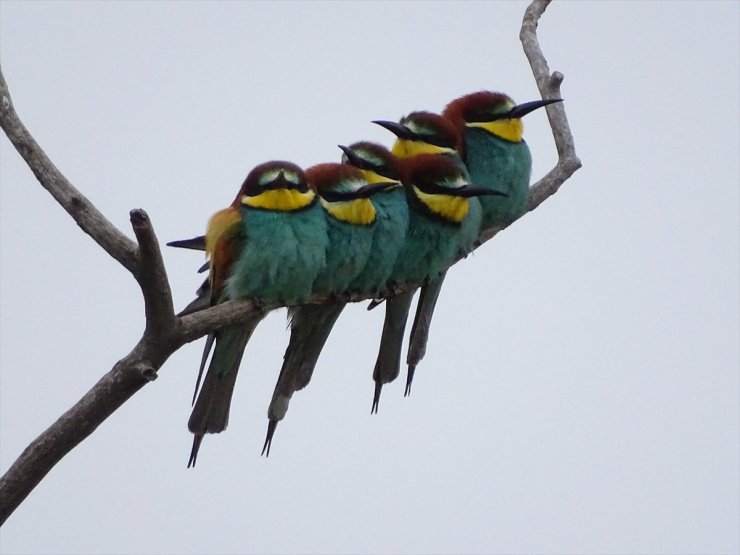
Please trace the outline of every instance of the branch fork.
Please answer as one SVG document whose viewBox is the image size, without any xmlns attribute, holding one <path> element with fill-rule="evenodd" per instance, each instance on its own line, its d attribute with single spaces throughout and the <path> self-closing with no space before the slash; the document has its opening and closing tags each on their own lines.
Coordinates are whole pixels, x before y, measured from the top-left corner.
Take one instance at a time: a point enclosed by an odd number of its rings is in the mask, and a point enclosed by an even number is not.
<svg viewBox="0 0 740 555">
<path fill-rule="evenodd" d="M 118 362 L 81 399 L 29 445 L 0 480 L 0 526 L 5 521 L 44 477 L 62 458 L 87 437 L 109 416 L 146 384 L 156 379 L 158 370 L 173 353 L 185 344 L 226 325 L 242 322 L 260 310 L 278 308 L 279 305 L 261 305 L 250 299 L 233 300 L 181 317 L 175 315 L 171 291 L 158 241 L 149 217 L 144 210 L 134 209 L 129 213 L 136 243 L 119 230 L 79 191 L 61 173 L 43 151 L 16 114 L 6 82 L 0 69 L 0 126 L 42 185 L 89 236 L 131 273 L 140 286 L 145 305 L 146 324 L 141 338 L 132 351 Z M 557 190 L 582 164 L 577 157 L 564 106 L 559 102 L 546 107 L 559 158 L 557 165 L 530 189 L 528 211 L 534 210 Z M 551 0 L 533 0 L 525 12 L 519 37 L 543 98 L 561 98 L 562 72 L 550 72 L 536 36 L 537 23 Z M 484 231 L 479 238 L 479 246 L 508 226 L 498 226 Z M 327 302 L 326 296 L 313 295 L 308 302 L 318 303 Z M 399 292 L 411 290 L 421 284 L 406 284 Z M 351 301 L 365 300 L 363 296 L 352 296 Z"/>
</svg>

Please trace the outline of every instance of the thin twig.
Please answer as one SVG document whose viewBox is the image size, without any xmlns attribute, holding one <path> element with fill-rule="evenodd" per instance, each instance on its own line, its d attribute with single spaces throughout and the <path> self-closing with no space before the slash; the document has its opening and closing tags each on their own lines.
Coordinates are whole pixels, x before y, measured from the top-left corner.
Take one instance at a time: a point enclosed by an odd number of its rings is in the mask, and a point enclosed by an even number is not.
<svg viewBox="0 0 740 555">
<path fill-rule="evenodd" d="M 559 158 L 557 166 L 531 187 L 528 202 L 528 211 L 534 210 L 545 200 L 556 192 L 559 188 L 582 164 L 575 152 L 574 142 L 563 103 L 547 105 L 546 110 Z M 525 54 L 528 59 L 542 98 L 562 98 L 560 87 L 564 78 L 563 74 L 556 71 L 551 73 L 548 64 L 540 47 L 536 32 L 539 21 L 551 0 L 533 0 L 525 11 L 520 32 L 520 38 Z"/>
<path fill-rule="evenodd" d="M 136 268 L 136 244 L 120 231 L 81 193 L 73 186 L 52 162 L 38 144 L 16 114 L 6 81 L 0 68 L 0 125 L 16 149 L 36 176 L 41 184 L 70 215 L 84 231 L 89 235 L 109 254 L 131 272 L 134 273 Z"/>
</svg>

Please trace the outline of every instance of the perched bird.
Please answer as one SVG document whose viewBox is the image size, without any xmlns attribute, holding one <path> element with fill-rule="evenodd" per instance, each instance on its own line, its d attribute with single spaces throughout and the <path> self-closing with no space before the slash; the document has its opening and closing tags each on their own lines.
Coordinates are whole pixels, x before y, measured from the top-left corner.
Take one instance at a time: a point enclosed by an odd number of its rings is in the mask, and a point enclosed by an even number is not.
<svg viewBox="0 0 740 555">
<path fill-rule="evenodd" d="M 437 154 L 447 157 L 457 165 L 465 178 L 469 179 L 467 169 L 457 150 L 462 140 L 462 135 L 451 122 L 439 115 L 425 111 L 415 111 L 401 118 L 399 122 L 379 121 L 373 122 L 393 132 L 398 137 L 391 150 L 398 158 L 405 159 L 424 154 Z M 417 340 L 409 343 L 409 350 L 407 354 L 408 373 L 404 396 L 409 395 L 416 367 L 424 356 L 433 314 L 446 274 L 446 269 L 437 276 L 431 276 L 421 288 L 411 334 Z M 461 252 L 466 254 L 473 250 L 480 231 L 482 219 L 482 210 L 478 198 L 469 198 L 468 203 L 468 213 L 462 223 L 459 235 Z M 402 327 L 399 322 L 388 322 L 388 334 L 381 345 L 381 349 L 392 353 L 401 348 L 405 323 Z M 387 358 L 382 351 L 380 358 Z"/>
<path fill-rule="evenodd" d="M 401 183 L 396 157 L 385 147 L 375 143 L 361 141 L 348 146 L 340 146 L 343 152 L 342 162 L 360 169 L 369 184 L 384 183 L 391 183 L 391 186 L 375 193 L 371 199 L 376 211 L 372 245 L 366 266 L 350 284 L 349 290 L 368 296 L 379 296 L 387 283 L 404 242 L 409 218 L 405 192 Z M 322 327 L 318 327 L 313 337 L 305 342 L 313 347 L 304 351 L 300 358 L 300 368 L 296 374 L 295 390 L 300 390 L 308 384 L 330 329 L 321 332 Z"/>
<path fill-rule="evenodd" d="M 461 138 L 458 149 L 472 181 L 481 186 L 492 187 L 506 193 L 505 197 L 480 197 L 481 210 L 480 230 L 511 222 L 523 214 L 526 208 L 531 172 L 531 157 L 529 149 L 522 137 L 523 131 L 522 117 L 536 109 L 561 100 L 559 99 L 540 100 L 517 105 L 507 96 L 501 93 L 481 92 L 467 95 L 453 101 L 443 110 L 443 116 L 452 123 Z M 425 354 L 433 305 L 441 283 L 428 287 L 426 299 L 423 290 L 416 313 L 416 318 L 410 336 L 407 358 L 408 369 L 405 395 L 409 394 L 416 367 Z"/>
<path fill-rule="evenodd" d="M 320 304 L 306 304 L 290 309 L 291 335 L 281 370 L 268 411 L 269 425 L 262 453 L 269 455 L 273 437 L 278 423 L 286 414 L 299 374 L 312 370 L 335 322 L 346 304 L 347 294 L 356 291 L 355 280 L 366 269 L 371 253 L 377 215 L 376 209 L 369 197 L 389 187 L 399 185 L 398 181 L 377 181 L 369 185 L 361 170 L 348 164 L 328 163 L 314 166 L 306 170 L 306 176 L 310 185 L 318 194 L 325 213 L 328 238 L 328 249 L 326 255 L 326 264 L 315 280 L 312 292 L 316 294 L 329 295 L 330 301 Z"/>
<path fill-rule="evenodd" d="M 454 259 L 464 241 L 460 234 L 469 211 L 471 198 L 480 195 L 502 195 L 498 191 L 471 185 L 464 172 L 454 161 L 438 154 L 423 154 L 402 160 L 401 173 L 409 207 L 409 226 L 403 246 L 389 278 L 389 283 L 397 285 L 420 282 L 434 278 Z M 373 374 L 375 390 L 371 412 L 377 412 L 382 386 L 396 378 L 399 372 L 402 341 L 407 317 L 414 293 L 413 289 L 395 294 L 386 300 L 386 313 L 379 352 Z"/>
<path fill-rule="evenodd" d="M 342 162 L 360 169 L 369 184 L 390 182 L 392 185 L 372 197 L 376 210 L 376 221 L 372 247 L 366 268 L 349 284 L 351 289 L 367 295 L 379 295 L 382 289 L 387 283 L 399 254 L 404 244 L 409 219 L 409 215 L 405 192 L 401 183 L 397 158 L 384 146 L 366 141 L 360 141 L 347 146 L 339 146 L 343 153 Z"/>
<path fill-rule="evenodd" d="M 242 297 L 252 297 L 261 302 L 279 302 L 290 306 L 304 302 L 311 292 L 315 279 L 325 266 L 328 241 L 325 218 L 314 191 L 309 188 L 303 171 L 291 162 L 274 161 L 259 165 L 248 174 L 232 207 L 218 213 L 210 220 L 205 239 L 205 249 L 210 258 L 209 279 L 212 304 Z M 204 434 L 222 432 L 227 426 L 231 399 L 240 362 L 248 340 L 265 313 L 255 315 L 246 322 L 225 327 L 215 332 L 215 347 L 207 372 L 188 423 L 189 430 L 195 435 L 188 467 L 194 466 Z"/>
<path fill-rule="evenodd" d="M 503 93 L 484 91 L 463 96 L 449 103 L 443 111 L 443 116 L 451 122 L 462 137 L 460 152 L 473 181 L 484 186 L 494 186 L 507 194 L 505 199 L 488 197 L 480 199 L 483 210 L 482 228 L 486 229 L 499 224 L 511 222 L 523 214 L 526 208 L 531 172 L 531 156 L 529 148 L 523 138 L 523 124 L 521 118 L 534 110 L 562 100 L 558 99 L 539 100 L 516 105 L 512 99 Z"/>
</svg>

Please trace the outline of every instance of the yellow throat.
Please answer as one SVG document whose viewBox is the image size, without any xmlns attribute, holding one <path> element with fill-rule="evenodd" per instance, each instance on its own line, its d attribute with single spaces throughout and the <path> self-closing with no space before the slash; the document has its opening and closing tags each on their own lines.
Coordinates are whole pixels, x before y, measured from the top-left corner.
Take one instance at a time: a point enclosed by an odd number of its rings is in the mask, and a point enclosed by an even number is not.
<svg viewBox="0 0 740 555">
<path fill-rule="evenodd" d="M 288 212 L 298 210 L 304 208 L 312 203 L 315 198 L 315 192 L 311 190 L 304 192 L 294 189 L 278 188 L 280 189 L 268 190 L 254 196 L 242 196 L 241 203 L 246 206 L 276 211 Z"/>
<path fill-rule="evenodd" d="M 408 158 L 423 154 L 453 154 L 457 151 L 451 148 L 434 145 L 420 141 L 414 141 L 403 139 L 397 139 L 392 148 L 391 152 L 398 158 Z"/>
<path fill-rule="evenodd" d="M 504 119 L 487 122 L 474 122 L 466 123 L 466 127 L 478 127 L 486 130 L 490 133 L 511 142 L 517 143 L 522 141 L 523 135 L 523 123 L 521 119 L 515 118 Z"/>
<path fill-rule="evenodd" d="M 342 201 L 330 202 L 320 197 L 321 204 L 327 212 L 339 221 L 355 225 L 367 225 L 371 224 L 375 221 L 376 213 L 375 209 L 372 203 L 369 199 L 357 199 L 346 201 Z"/>
<path fill-rule="evenodd" d="M 458 224 L 463 221 L 468 212 L 469 207 L 468 198 L 442 194 L 435 194 L 425 193 L 415 186 L 413 186 L 414 192 L 421 202 L 425 204 L 429 210 L 448 221 Z"/>
</svg>

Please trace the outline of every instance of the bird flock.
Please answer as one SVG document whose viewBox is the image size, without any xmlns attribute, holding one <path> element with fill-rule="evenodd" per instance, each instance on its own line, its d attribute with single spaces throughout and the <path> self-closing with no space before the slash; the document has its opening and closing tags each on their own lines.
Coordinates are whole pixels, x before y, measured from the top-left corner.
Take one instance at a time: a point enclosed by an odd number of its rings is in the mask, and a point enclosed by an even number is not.
<svg viewBox="0 0 740 555">
<path fill-rule="evenodd" d="M 441 113 L 415 111 L 397 121 L 374 121 L 396 135 L 391 149 L 365 140 L 341 148 L 341 163 L 322 163 L 304 170 L 288 161 L 270 161 L 252 168 L 230 206 L 215 213 L 208 222 L 206 235 L 167 243 L 172 246 L 206 250 L 208 277 L 198 290 L 197 297 L 181 314 L 192 312 L 236 298 L 252 297 L 260 307 L 270 302 L 287 305 L 291 334 L 268 411 L 269 424 L 262 454 L 269 455 L 277 425 L 286 415 L 293 393 L 308 385 L 320 354 L 337 319 L 352 295 L 373 299 L 369 308 L 385 303 L 385 318 L 373 378 L 375 386 L 371 412 L 377 412 L 383 385 L 396 379 L 400 372 L 403 339 L 414 293 L 421 289 L 409 341 L 405 395 L 410 393 L 416 367 L 424 356 L 433 313 L 449 265 L 474 249 L 481 231 L 516 219 L 525 212 L 531 172 L 531 154 L 523 138 L 522 116 L 561 99 L 545 99 L 517 105 L 504 93 L 481 91 L 452 100 Z M 203 436 L 226 430 L 235 382 L 246 343 L 268 311 L 261 309 L 246 321 L 221 328 L 208 336 L 199 370 L 188 427 L 194 436 L 188 467 L 195 466 Z M 307 298 L 316 293 L 329 300 L 321 304 L 307 304 Z"/>
</svg>

